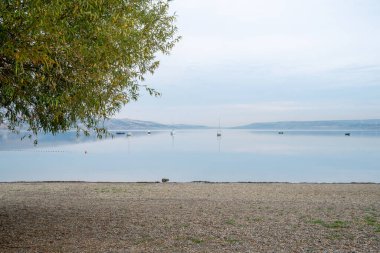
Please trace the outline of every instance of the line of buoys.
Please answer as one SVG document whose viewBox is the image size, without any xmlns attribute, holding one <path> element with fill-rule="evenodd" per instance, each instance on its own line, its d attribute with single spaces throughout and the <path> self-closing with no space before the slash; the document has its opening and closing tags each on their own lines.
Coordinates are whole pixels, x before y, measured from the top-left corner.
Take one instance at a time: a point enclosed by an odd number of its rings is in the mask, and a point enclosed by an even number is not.
<svg viewBox="0 0 380 253">
<path fill-rule="evenodd" d="M 35 150 L 32 152 L 38 152 L 53 153 L 62 153 L 66 151 L 61 150 Z M 28 151 L 26 150 L 20 150 L 23 151 Z"/>
<path fill-rule="evenodd" d="M 20 152 L 36 152 L 43 153 L 41 152 L 48 153 L 46 152 L 53 153 L 62 153 L 67 151 L 59 150 L 38 150 L 22 149 L 18 149 L 16 150 L 6 150 L 4 151 Z"/>
<path fill-rule="evenodd" d="M 5 151 L 20 152 L 31 152 L 46 153 L 62 153 L 67 151 L 59 150 L 37 150 L 23 149 L 19 149 L 17 150 L 7 150 Z"/>
</svg>

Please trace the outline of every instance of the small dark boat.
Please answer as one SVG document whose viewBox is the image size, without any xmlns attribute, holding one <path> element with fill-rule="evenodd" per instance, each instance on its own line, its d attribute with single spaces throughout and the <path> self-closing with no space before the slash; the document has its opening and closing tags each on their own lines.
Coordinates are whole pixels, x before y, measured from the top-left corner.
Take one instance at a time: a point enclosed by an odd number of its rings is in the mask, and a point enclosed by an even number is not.
<svg viewBox="0 0 380 253">
<path fill-rule="evenodd" d="M 345 133 L 345 136 L 350 136 L 350 133 Z"/>
<path fill-rule="evenodd" d="M 281 131 L 277 133 L 281 135 L 285 133 Z"/>
<path fill-rule="evenodd" d="M 147 134 L 150 135 L 151 133 L 151 131 L 148 131 Z"/>
<path fill-rule="evenodd" d="M 121 135 L 125 134 L 125 132 L 116 132 L 117 135 Z"/>
</svg>

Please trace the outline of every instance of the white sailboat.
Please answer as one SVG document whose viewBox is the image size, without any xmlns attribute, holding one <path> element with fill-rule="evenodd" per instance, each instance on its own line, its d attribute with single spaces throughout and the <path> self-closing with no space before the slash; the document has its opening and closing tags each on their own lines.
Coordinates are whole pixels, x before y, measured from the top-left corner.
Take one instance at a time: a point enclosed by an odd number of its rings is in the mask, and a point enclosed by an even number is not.
<svg viewBox="0 0 380 253">
<path fill-rule="evenodd" d="M 220 126 L 220 118 L 219 121 L 219 128 L 217 132 L 217 137 L 221 137 L 222 135 L 221 129 Z"/>
<path fill-rule="evenodd" d="M 175 128 L 173 121 L 172 123 L 172 130 L 170 131 L 170 135 L 173 136 L 175 135 L 175 131 L 174 126 Z"/>
</svg>

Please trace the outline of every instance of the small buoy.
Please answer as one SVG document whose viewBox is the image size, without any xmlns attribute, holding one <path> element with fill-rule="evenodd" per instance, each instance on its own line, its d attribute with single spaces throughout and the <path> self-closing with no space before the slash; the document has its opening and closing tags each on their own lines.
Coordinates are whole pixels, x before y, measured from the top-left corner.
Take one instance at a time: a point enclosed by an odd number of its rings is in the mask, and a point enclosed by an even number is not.
<svg viewBox="0 0 380 253">
<path fill-rule="evenodd" d="M 86 149 L 84 153 L 87 154 L 87 150 Z"/>
</svg>

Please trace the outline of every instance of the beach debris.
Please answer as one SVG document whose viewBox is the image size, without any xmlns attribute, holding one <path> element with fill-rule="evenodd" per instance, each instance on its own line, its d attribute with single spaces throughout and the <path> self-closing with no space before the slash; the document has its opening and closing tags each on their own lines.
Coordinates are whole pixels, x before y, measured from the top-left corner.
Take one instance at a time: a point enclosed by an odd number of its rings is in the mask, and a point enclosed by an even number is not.
<svg viewBox="0 0 380 253">
<path fill-rule="evenodd" d="M 161 182 L 162 180 L 162 184 L 163 183 L 169 182 L 169 179 L 167 178 L 162 178 Z"/>
</svg>

